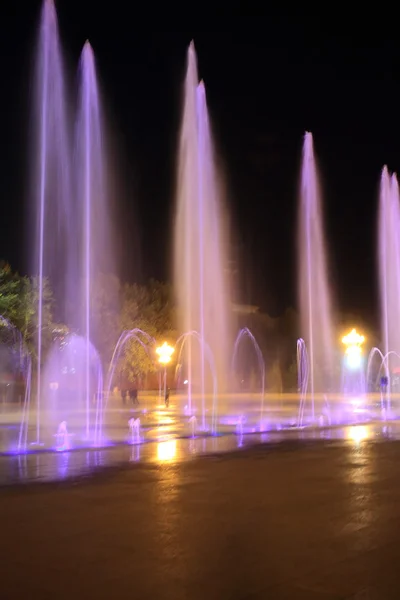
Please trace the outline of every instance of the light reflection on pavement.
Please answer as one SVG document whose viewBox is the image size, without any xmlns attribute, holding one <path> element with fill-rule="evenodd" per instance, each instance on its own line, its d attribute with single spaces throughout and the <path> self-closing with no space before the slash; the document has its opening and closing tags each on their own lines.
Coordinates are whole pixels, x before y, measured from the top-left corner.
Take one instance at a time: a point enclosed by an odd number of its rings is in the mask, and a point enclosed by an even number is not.
<svg viewBox="0 0 400 600">
<path fill-rule="evenodd" d="M 191 460 L 202 455 L 215 455 L 248 449 L 253 447 L 276 448 L 278 444 L 309 442 L 331 443 L 353 445 L 355 450 L 365 443 L 372 443 L 388 440 L 400 439 L 400 420 L 385 423 L 377 422 L 367 424 L 351 425 L 328 428 L 310 428 L 244 435 L 200 436 L 191 438 L 177 439 L 171 434 L 165 433 L 161 440 L 138 444 L 122 444 L 101 449 L 79 450 L 60 452 L 41 452 L 33 454 L 0 457 L 0 485 L 10 485 L 18 483 L 57 481 L 91 476 L 108 468 L 117 467 L 122 468 L 134 464 L 160 464 Z"/>
</svg>

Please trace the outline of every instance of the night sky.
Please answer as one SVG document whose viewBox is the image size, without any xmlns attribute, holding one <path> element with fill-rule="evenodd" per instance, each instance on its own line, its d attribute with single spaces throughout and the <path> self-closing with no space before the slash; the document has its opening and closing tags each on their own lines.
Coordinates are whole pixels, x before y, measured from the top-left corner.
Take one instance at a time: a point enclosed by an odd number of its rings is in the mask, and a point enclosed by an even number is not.
<svg viewBox="0 0 400 600">
<path fill-rule="evenodd" d="M 383 163 L 400 172 L 400 44 L 387 28 L 346 26 L 316 17 L 246 19 L 232 3 L 225 26 L 232 24 L 232 32 L 156 32 L 148 30 L 128 2 L 101 3 L 85 0 L 58 0 L 57 5 L 61 38 L 67 62 L 74 70 L 83 42 L 89 37 L 97 58 L 97 66 L 121 161 L 121 211 L 125 215 L 120 229 L 125 258 L 121 272 L 124 279 L 169 278 L 169 270 L 177 135 L 187 46 L 193 37 L 198 55 L 200 76 L 205 80 L 210 113 L 226 177 L 230 210 L 233 216 L 235 248 L 240 259 L 242 302 L 255 303 L 273 315 L 296 303 L 295 266 L 295 219 L 303 131 L 313 131 L 315 149 L 321 170 L 332 278 L 340 310 L 360 314 L 374 323 L 377 303 L 375 246 L 378 184 Z M 26 189 L 29 88 L 41 2 L 31 1 L 21 10 L 20 3 L 2 3 L 0 8 L 1 130 L 1 163 L 2 218 L 0 222 L 0 255 L 24 273 L 28 254 L 24 225 Z"/>
</svg>

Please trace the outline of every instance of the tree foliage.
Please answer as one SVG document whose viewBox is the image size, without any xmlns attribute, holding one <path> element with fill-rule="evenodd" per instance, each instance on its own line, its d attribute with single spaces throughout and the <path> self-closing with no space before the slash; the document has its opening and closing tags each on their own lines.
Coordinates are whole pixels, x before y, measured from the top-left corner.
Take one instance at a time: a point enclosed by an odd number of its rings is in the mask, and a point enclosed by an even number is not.
<svg viewBox="0 0 400 600">
<path fill-rule="evenodd" d="M 158 368 L 154 345 L 150 340 L 154 339 L 158 342 L 166 340 L 174 341 L 173 324 L 174 320 L 171 287 L 167 284 L 152 280 L 145 285 L 133 284 L 121 284 L 117 277 L 100 273 L 93 284 L 91 292 L 91 338 L 101 357 L 105 369 L 107 369 L 117 342 L 123 331 L 143 330 L 144 334 L 137 333 L 128 339 L 121 352 L 116 367 L 116 383 L 126 382 L 126 384 L 135 382 L 139 384 L 147 374 L 153 372 Z"/>
<path fill-rule="evenodd" d="M 35 357 L 36 355 L 36 346 L 35 342 L 37 338 L 38 320 L 39 279 L 37 277 L 31 278 L 21 276 L 17 273 L 13 272 L 7 263 L 1 263 L 0 268 L 0 314 L 12 324 L 20 331 L 27 346 Z M 42 328 L 42 338 L 44 350 L 51 343 L 53 326 L 52 316 L 53 302 L 53 295 L 48 279 L 43 279 Z"/>
<path fill-rule="evenodd" d="M 142 330 L 145 334 L 138 332 L 128 340 L 123 348 L 116 366 L 116 382 L 136 383 L 140 386 L 148 374 L 154 373 L 160 369 L 154 347 L 166 341 L 174 347 L 177 337 L 175 326 L 176 317 L 172 289 L 169 284 L 151 280 L 146 285 L 121 283 L 114 275 L 100 274 L 93 283 L 90 296 L 91 306 L 91 339 L 100 355 L 105 371 L 107 371 L 116 344 L 123 331 Z M 295 391 L 297 386 L 296 341 L 299 335 L 299 315 L 292 309 L 288 309 L 279 317 L 273 318 L 262 312 L 244 313 L 237 318 L 237 328 L 249 327 L 258 342 L 265 361 L 266 371 L 266 389 L 275 391 L 286 390 Z M 0 262 L 0 314 L 20 331 L 27 346 L 35 358 L 38 324 L 39 279 L 20 276 L 6 262 Z M 43 348 L 43 359 L 52 340 L 60 331 L 64 336 L 69 326 L 53 323 L 54 300 L 50 282 L 43 278 L 42 332 Z M 379 343 L 373 331 L 368 329 L 366 323 L 360 323 L 354 315 L 343 315 L 337 320 L 343 330 L 355 324 L 365 333 L 371 346 Z M 256 356 L 252 350 L 246 363 L 246 381 L 251 380 L 250 387 L 257 390 L 259 386 L 259 368 Z"/>
<path fill-rule="evenodd" d="M 112 354 L 121 332 L 121 312 L 120 308 L 121 300 L 121 285 L 119 280 L 115 275 L 100 274 L 92 284 L 90 301 L 91 303 L 91 311 L 90 334 L 91 340 L 99 353 L 105 368 L 107 368 L 112 356 Z"/>
<path fill-rule="evenodd" d="M 100 274 L 93 283 L 90 296 L 91 306 L 91 339 L 99 353 L 106 370 L 108 368 L 115 346 L 121 333 L 127 330 L 140 329 L 157 342 L 167 340 L 173 343 L 175 336 L 173 329 L 174 314 L 171 287 L 167 284 L 152 280 L 147 285 L 129 284 L 122 285 L 116 276 L 104 274 Z M 38 326 L 39 278 L 22 277 L 13 271 L 7 263 L 0 263 L 0 314 L 18 329 L 31 352 L 35 357 Z M 132 382 L 140 379 L 157 368 L 154 344 L 150 344 L 147 336 L 139 335 L 142 344 L 133 336 L 123 348 L 117 367 L 117 372 Z M 42 322 L 43 359 L 54 336 L 60 331 L 65 333 L 67 326 L 53 323 L 53 295 L 48 279 L 42 281 L 43 289 Z"/>
<path fill-rule="evenodd" d="M 171 343 L 177 338 L 173 328 L 174 316 L 171 287 L 167 284 L 152 280 L 145 286 L 136 284 L 124 286 L 122 291 L 121 318 L 123 330 L 141 329 L 146 335 L 139 333 L 130 339 L 125 347 L 119 369 L 121 376 L 129 381 L 139 382 L 149 373 L 154 372 L 159 368 L 155 351 L 155 343 L 149 342 L 148 335 L 157 343 L 164 341 Z"/>
<path fill-rule="evenodd" d="M 22 279 L 16 274 L 12 272 L 10 266 L 4 262 L 0 268 L 0 314 L 12 323 L 16 325 L 20 320 L 22 312 L 22 288 L 24 287 L 22 284 Z"/>
</svg>

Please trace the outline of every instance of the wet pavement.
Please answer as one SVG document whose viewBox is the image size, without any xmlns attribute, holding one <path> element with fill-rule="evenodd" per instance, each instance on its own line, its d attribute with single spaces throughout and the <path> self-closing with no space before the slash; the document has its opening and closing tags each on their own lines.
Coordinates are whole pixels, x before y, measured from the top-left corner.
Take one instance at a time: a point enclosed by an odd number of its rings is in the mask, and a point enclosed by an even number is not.
<svg viewBox="0 0 400 600">
<path fill-rule="evenodd" d="M 311 426 L 320 428 L 335 427 L 344 423 L 361 423 L 400 418 L 400 398 L 392 394 L 390 413 L 385 410 L 379 395 L 369 394 L 362 398 L 336 396 L 314 395 L 313 402 L 309 399 L 301 406 L 306 409 L 299 411 L 300 401 L 298 394 L 263 395 L 257 394 L 234 394 L 203 397 L 192 395 L 192 403 L 189 408 L 187 397 L 181 394 L 171 396 L 171 403 L 167 408 L 155 394 L 141 395 L 139 405 L 123 405 L 118 397 L 111 396 L 101 410 L 93 405 L 87 410 L 74 408 L 69 412 L 64 406 L 59 410 L 44 410 L 37 413 L 34 406 L 25 412 L 18 406 L 10 405 L 0 406 L 0 456 L 42 452 L 84 449 L 89 451 L 94 447 L 117 446 L 139 441 L 144 443 L 157 442 L 171 437 L 181 439 L 207 435 L 221 437 L 230 434 L 250 435 L 262 432 L 268 435 L 278 432 Z"/>
<path fill-rule="evenodd" d="M 376 424 L 278 434 L 260 444 L 256 436 L 243 436 L 242 446 L 228 453 L 215 446 L 223 442 L 227 451 L 239 445 L 241 435 L 212 438 L 194 440 L 166 440 L 137 447 L 126 446 L 92 453 L 92 463 L 87 462 L 88 451 L 25 456 L 28 477 L 4 477 L 6 457 L 0 462 L 3 482 L 31 480 L 27 485 L 5 485 L 0 494 L 2 521 L 0 552 L 0 596 L 8 600 L 27 598 L 89 598 L 104 599 L 130 597 L 149 599 L 308 599 L 397 599 L 400 595 L 400 577 L 398 573 L 400 525 L 400 457 L 399 424 Z M 51 460 L 68 463 L 85 462 L 87 470 L 63 468 L 71 477 L 54 483 L 31 483 L 35 472 L 39 482 L 54 477 Z M 41 459 L 42 474 L 30 462 Z M 140 448 L 140 461 L 133 453 Z"/>
<path fill-rule="evenodd" d="M 34 446 L 34 451 L 26 454 L 0 455 L 0 487 L 19 484 L 47 482 L 96 476 L 106 470 L 116 468 L 124 468 L 137 464 L 189 461 L 198 457 L 243 450 L 264 444 L 273 445 L 290 442 L 321 441 L 368 441 L 400 440 L 400 420 L 388 422 L 377 421 L 369 423 L 331 427 L 312 427 L 281 429 L 260 433 L 234 434 L 223 434 L 216 436 L 210 434 L 198 435 L 182 438 L 176 438 L 175 430 L 167 426 L 158 429 L 158 437 L 150 440 L 142 437 L 140 443 L 118 443 L 101 448 L 87 448 L 56 452 L 42 447 Z"/>
</svg>

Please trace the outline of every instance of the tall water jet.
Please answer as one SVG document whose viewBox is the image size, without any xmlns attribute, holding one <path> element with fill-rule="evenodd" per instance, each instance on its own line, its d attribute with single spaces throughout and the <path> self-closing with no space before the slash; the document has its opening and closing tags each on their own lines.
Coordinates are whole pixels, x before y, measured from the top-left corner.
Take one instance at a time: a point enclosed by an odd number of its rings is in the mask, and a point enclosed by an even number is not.
<svg viewBox="0 0 400 600">
<path fill-rule="evenodd" d="M 198 81 L 196 53 L 192 42 L 189 48 L 184 93 L 183 117 L 181 126 L 178 165 L 178 181 L 174 246 L 174 281 L 178 305 L 178 326 L 181 331 L 198 331 L 202 343 L 199 350 L 189 341 L 187 348 L 188 405 L 190 410 L 192 405 L 192 390 L 196 389 L 202 396 L 203 429 L 205 426 L 205 409 L 206 395 L 212 391 L 213 385 L 211 378 L 207 376 L 205 344 L 210 348 L 215 360 L 219 391 L 227 386 L 231 340 L 231 308 L 225 269 L 227 264 L 226 247 L 226 237 L 222 208 L 222 196 L 217 174 L 204 85 Z"/>
<path fill-rule="evenodd" d="M 298 227 L 298 254 L 299 258 L 298 281 L 301 323 L 301 332 L 307 346 L 309 362 L 309 392 L 311 396 L 311 406 L 312 418 L 315 418 L 314 393 L 319 392 L 329 391 L 334 383 L 334 334 L 330 290 L 328 284 L 326 250 L 323 230 L 321 196 L 318 183 L 317 170 L 314 155 L 312 134 L 307 132 L 304 138 L 302 162 Z"/>
<path fill-rule="evenodd" d="M 79 259 L 80 271 L 78 281 L 81 287 L 76 292 L 75 310 L 78 328 L 86 339 L 86 375 L 85 379 L 86 407 L 86 433 L 89 438 L 90 424 L 90 366 L 91 340 L 95 339 L 97 333 L 91 329 L 91 293 L 95 282 L 100 273 L 109 271 L 112 252 L 110 230 L 110 217 L 108 213 L 107 168 L 105 157 L 105 146 L 99 94 L 93 51 L 88 41 L 84 45 L 81 57 L 80 66 L 79 100 L 76 133 L 76 192 L 78 200 L 77 225 L 80 229 Z"/>
<path fill-rule="evenodd" d="M 33 272 L 38 275 L 37 372 L 36 397 L 37 419 L 36 436 L 39 443 L 40 435 L 41 369 L 43 354 L 43 308 L 44 278 L 49 277 L 60 305 L 66 294 L 66 281 L 70 273 L 70 255 L 65 251 L 73 231 L 71 224 L 71 213 L 68 209 L 71 192 L 70 151 L 67 132 L 68 128 L 65 97 L 63 68 L 55 8 L 52 0 L 45 0 L 42 8 L 35 76 L 35 92 L 33 122 L 35 128 L 33 137 L 34 143 L 31 149 L 33 170 L 32 185 L 36 227 L 35 234 Z"/>
<path fill-rule="evenodd" d="M 37 401 L 36 440 L 41 443 L 41 423 L 47 424 L 52 437 L 56 419 L 63 423 L 68 415 L 68 434 L 74 439 L 99 440 L 101 433 L 102 372 L 99 356 L 91 343 L 97 341 L 96 333 L 100 331 L 98 320 L 94 327 L 91 305 L 96 280 L 100 273 L 112 273 L 115 265 L 111 231 L 109 184 L 109 155 L 105 161 L 104 133 L 93 52 L 88 42 L 84 46 L 80 66 L 78 113 L 76 120 L 74 152 L 68 133 L 71 129 L 66 109 L 67 105 L 55 7 L 52 0 L 44 0 L 41 19 L 35 80 L 33 171 L 33 183 L 36 227 L 34 272 L 38 274 L 38 362 L 36 391 Z M 45 281 L 47 276 L 54 291 L 57 319 L 79 335 L 65 338 L 65 332 L 55 340 L 48 356 L 44 356 L 44 328 L 47 324 L 44 317 Z"/>
<path fill-rule="evenodd" d="M 400 214 L 399 189 L 396 175 L 389 176 L 388 169 L 384 167 L 381 175 L 379 201 L 378 244 L 381 317 L 381 326 L 384 354 L 387 355 L 391 351 L 400 353 L 400 331 L 399 327 L 400 319 L 400 245 L 399 240 Z"/>
</svg>

